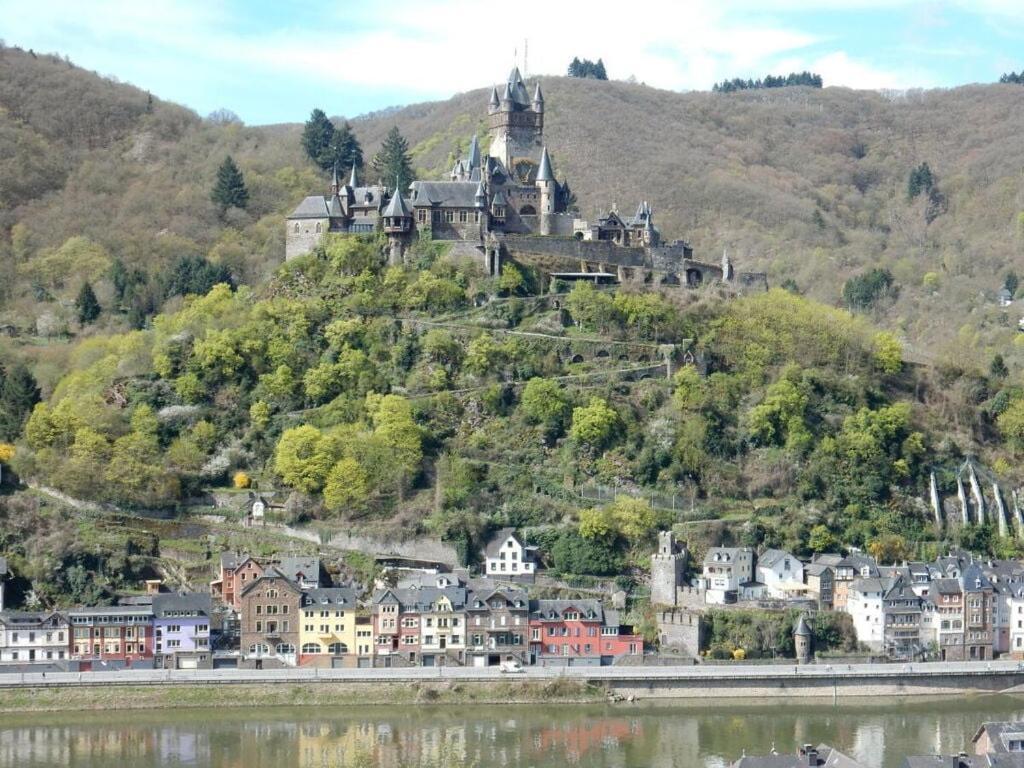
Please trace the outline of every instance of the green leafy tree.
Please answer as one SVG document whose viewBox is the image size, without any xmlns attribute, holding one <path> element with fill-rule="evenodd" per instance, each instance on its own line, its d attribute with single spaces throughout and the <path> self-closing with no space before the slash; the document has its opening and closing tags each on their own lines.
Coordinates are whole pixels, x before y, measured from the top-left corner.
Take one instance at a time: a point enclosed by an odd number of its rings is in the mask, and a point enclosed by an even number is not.
<svg viewBox="0 0 1024 768">
<path fill-rule="evenodd" d="M 344 457 L 337 462 L 327 474 L 323 489 L 324 502 L 328 509 L 334 512 L 345 510 L 358 510 L 364 507 L 369 497 L 370 487 L 370 479 L 368 474 L 359 462 L 355 458 L 349 457 Z"/>
<path fill-rule="evenodd" d="M 211 200 L 223 210 L 232 207 L 244 209 L 248 206 L 249 196 L 242 173 L 231 157 L 227 156 L 218 169 L 215 184 L 211 194 Z"/>
<path fill-rule="evenodd" d="M 1012 400 L 1009 406 L 997 417 L 997 425 L 1002 435 L 1018 448 L 1024 448 L 1024 398 L 1019 397 Z"/>
<path fill-rule="evenodd" d="M 333 454 L 330 441 L 326 441 L 320 430 L 310 425 L 303 425 L 291 429 L 285 430 L 277 444 L 274 460 L 276 469 L 286 484 L 306 493 L 315 493 L 321 489 L 337 459 Z"/>
<path fill-rule="evenodd" d="M 570 413 L 570 402 L 563 389 L 556 381 L 536 377 L 529 380 L 523 390 L 520 407 L 528 422 L 543 426 L 549 435 L 560 434 Z"/>
<path fill-rule="evenodd" d="M 884 296 L 894 295 L 897 291 L 892 274 L 887 269 L 873 269 L 865 273 L 852 277 L 844 283 L 843 294 L 844 301 L 851 310 L 865 310 L 869 309 Z"/>
<path fill-rule="evenodd" d="M 572 418 L 571 437 L 575 442 L 592 450 L 599 451 L 608 445 L 621 424 L 618 414 L 601 398 L 593 397 L 587 406 L 573 408 Z"/>
<path fill-rule="evenodd" d="M 834 552 L 837 548 L 839 544 L 838 540 L 826 525 L 816 525 L 811 530 L 808 539 L 808 546 L 812 552 L 818 553 L 825 552 Z"/>
<path fill-rule="evenodd" d="M 396 183 L 397 178 L 398 189 L 403 190 L 415 179 L 407 141 L 401 134 L 397 126 L 393 126 L 388 133 L 380 149 L 374 157 L 372 163 L 373 168 L 380 183 L 389 186 Z"/>
<path fill-rule="evenodd" d="M 876 334 L 873 341 L 873 353 L 875 366 L 884 374 L 892 375 L 897 374 L 903 369 L 903 346 L 893 333 L 887 331 L 883 331 Z"/>
<path fill-rule="evenodd" d="M 93 323 L 100 315 L 102 310 L 95 293 L 90 283 L 87 281 L 82 284 L 82 286 L 75 301 L 75 307 L 79 323 L 83 326 Z"/>
</svg>

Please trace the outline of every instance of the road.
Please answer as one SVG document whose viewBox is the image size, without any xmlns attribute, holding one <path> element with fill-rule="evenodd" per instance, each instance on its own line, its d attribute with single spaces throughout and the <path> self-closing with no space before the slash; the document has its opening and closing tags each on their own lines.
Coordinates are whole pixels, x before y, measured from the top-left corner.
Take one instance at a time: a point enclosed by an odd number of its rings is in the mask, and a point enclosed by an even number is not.
<svg viewBox="0 0 1024 768">
<path fill-rule="evenodd" d="M 955 677 L 1024 677 L 1024 664 L 1014 661 L 944 662 L 901 664 L 818 664 L 805 666 L 737 664 L 733 665 L 645 667 L 637 666 L 589 667 L 529 667 L 518 673 L 503 673 L 497 668 L 460 667 L 365 669 L 332 669 L 296 668 L 265 670 L 133 670 L 60 673 L 0 673 L 0 688 L 112 685 L 240 684 L 267 683 L 360 682 L 403 683 L 435 680 L 477 682 L 505 680 L 542 681 L 562 678 L 597 683 L 604 682 L 705 681 L 710 684 L 719 681 L 875 680 L 884 681 Z"/>
</svg>

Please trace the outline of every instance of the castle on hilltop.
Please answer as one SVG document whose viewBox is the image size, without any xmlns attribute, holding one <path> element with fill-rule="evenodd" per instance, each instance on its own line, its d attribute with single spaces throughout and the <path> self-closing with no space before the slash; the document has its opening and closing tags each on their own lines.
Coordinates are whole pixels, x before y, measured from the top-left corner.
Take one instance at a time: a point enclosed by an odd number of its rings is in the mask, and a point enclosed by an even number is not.
<svg viewBox="0 0 1024 768">
<path fill-rule="evenodd" d="M 725 256 L 719 266 L 694 262 L 692 248 L 682 240 L 663 244 L 649 203 L 643 200 L 631 218 L 612 210 L 590 223 L 571 210 L 574 199 L 567 181 L 558 181 L 543 135 L 545 104 L 539 81 L 530 93 L 517 67 L 513 69 L 502 89 L 492 88 L 488 105 L 490 145 L 484 156 L 474 135 L 466 156 L 458 159 L 446 180 L 415 181 L 405 190 L 376 185 L 360 185 L 355 167 L 343 186 L 336 170 L 329 195 L 307 196 L 286 220 L 286 259 L 313 251 L 325 233 L 366 233 L 379 231 L 386 235 L 388 262 L 400 265 L 416 238 L 459 242 L 461 250 L 479 257 L 490 275 L 499 275 L 503 258 L 537 267 L 551 279 L 697 286 L 709 280 L 760 286 L 766 282 L 763 274 L 736 273 Z"/>
</svg>

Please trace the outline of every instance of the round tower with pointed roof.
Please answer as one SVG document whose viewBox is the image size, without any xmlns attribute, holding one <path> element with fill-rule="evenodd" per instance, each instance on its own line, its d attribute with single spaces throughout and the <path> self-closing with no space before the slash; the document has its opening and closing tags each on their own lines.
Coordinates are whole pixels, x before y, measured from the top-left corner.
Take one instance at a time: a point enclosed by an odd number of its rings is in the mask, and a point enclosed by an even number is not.
<svg viewBox="0 0 1024 768">
<path fill-rule="evenodd" d="M 796 657 L 799 664 L 808 664 L 812 661 L 813 647 L 813 634 L 807 622 L 805 614 L 801 614 L 793 629 L 794 642 Z"/>
<path fill-rule="evenodd" d="M 549 155 L 546 146 L 542 149 L 541 159 L 535 182 L 540 196 L 540 235 L 551 235 L 551 218 L 555 211 L 556 193 L 557 189 Z"/>
</svg>

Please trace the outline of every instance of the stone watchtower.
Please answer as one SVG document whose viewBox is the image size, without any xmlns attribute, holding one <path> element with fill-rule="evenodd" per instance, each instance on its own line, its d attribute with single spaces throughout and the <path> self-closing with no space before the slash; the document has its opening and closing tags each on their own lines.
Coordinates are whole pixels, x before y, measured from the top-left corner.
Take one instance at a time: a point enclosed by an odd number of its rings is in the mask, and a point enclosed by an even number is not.
<svg viewBox="0 0 1024 768">
<path fill-rule="evenodd" d="M 551 235 L 551 218 L 555 211 L 557 186 L 551 166 L 550 158 L 545 146 L 542 151 L 541 159 L 536 178 L 536 185 L 539 191 L 540 201 L 540 235 Z"/>
<path fill-rule="evenodd" d="M 677 547 L 672 531 L 661 531 L 658 535 L 658 549 L 651 557 L 651 603 L 657 605 L 674 606 L 678 605 L 677 588 L 683 585 L 683 575 L 687 566 L 689 554 L 685 546 Z"/>
<path fill-rule="evenodd" d="M 489 155 L 500 161 L 511 174 L 521 174 L 523 170 L 517 167 L 517 162 L 528 161 L 533 164 L 542 145 L 544 102 L 538 83 L 532 100 L 529 96 L 517 66 L 510 74 L 500 98 L 496 88 L 492 90 L 488 109 L 491 140 Z"/>
<path fill-rule="evenodd" d="M 798 620 L 793 630 L 795 650 L 796 657 L 799 664 L 808 664 L 811 662 L 813 653 L 813 634 L 806 620 L 806 616 L 802 614 Z"/>
</svg>

